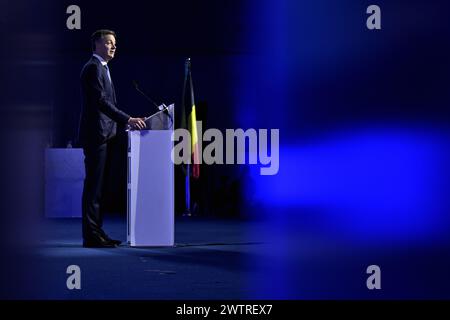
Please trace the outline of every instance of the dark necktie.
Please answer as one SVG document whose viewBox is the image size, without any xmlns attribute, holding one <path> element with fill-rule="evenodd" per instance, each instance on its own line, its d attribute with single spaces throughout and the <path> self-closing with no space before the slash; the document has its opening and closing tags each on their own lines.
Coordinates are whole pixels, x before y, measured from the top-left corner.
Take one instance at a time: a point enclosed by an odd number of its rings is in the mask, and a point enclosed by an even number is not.
<svg viewBox="0 0 450 320">
<path fill-rule="evenodd" d="M 106 65 L 104 65 L 105 68 L 107 72 L 108 78 L 110 82 L 112 90 L 114 102 L 116 102 L 116 98 L 114 86 L 112 82 L 108 66 Z"/>
<path fill-rule="evenodd" d="M 107 72 L 108 77 L 110 82 L 112 83 L 111 77 L 110 74 L 109 69 L 107 65 L 104 65 L 105 68 Z"/>
</svg>

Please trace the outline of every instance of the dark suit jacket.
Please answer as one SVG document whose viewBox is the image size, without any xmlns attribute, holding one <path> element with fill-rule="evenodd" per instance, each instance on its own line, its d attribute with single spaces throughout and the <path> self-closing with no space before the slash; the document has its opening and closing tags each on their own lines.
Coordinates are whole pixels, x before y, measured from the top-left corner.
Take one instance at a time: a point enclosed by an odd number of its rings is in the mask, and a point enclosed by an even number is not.
<svg viewBox="0 0 450 320">
<path fill-rule="evenodd" d="M 117 123 L 126 123 L 130 116 L 116 107 L 117 102 L 113 84 L 109 80 L 106 69 L 96 57 L 92 56 L 91 58 L 84 66 L 81 73 L 82 108 L 79 127 L 79 141 L 82 147 L 97 146 L 105 142 L 116 135 Z"/>
</svg>

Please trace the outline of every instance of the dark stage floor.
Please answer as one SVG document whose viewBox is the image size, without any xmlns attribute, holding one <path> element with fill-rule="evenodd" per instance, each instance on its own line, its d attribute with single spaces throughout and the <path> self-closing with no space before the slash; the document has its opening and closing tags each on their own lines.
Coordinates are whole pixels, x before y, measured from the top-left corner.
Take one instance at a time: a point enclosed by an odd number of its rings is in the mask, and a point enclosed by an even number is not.
<svg viewBox="0 0 450 320">
<path fill-rule="evenodd" d="M 80 219 L 44 220 L 40 229 L 40 242 L 24 255 L 28 277 L 7 294 L 7 298 L 32 299 L 165 299 L 176 300 L 199 299 L 407 299 L 450 298 L 450 271 L 449 246 L 444 243 L 408 243 L 378 246 L 337 238 L 330 232 L 293 224 L 280 226 L 259 222 L 195 218 L 176 219 L 176 247 L 158 248 L 130 248 L 125 245 L 115 249 L 86 249 L 81 246 Z M 126 220 L 121 217 L 108 217 L 105 221 L 105 229 L 112 237 L 125 240 Z M 382 272 L 382 290 L 368 290 L 366 286 L 366 267 L 372 264 L 380 265 Z M 70 265 L 78 265 L 81 269 L 81 290 L 68 290 L 66 286 L 66 268 Z"/>
<path fill-rule="evenodd" d="M 43 240 L 33 255 L 34 268 L 39 271 L 39 277 L 26 297 L 44 299 L 217 299 L 246 298 L 246 292 L 243 285 L 246 275 L 245 256 L 251 253 L 252 247 L 260 245 L 244 236 L 245 223 L 237 221 L 208 220 L 195 218 L 177 219 L 176 226 L 176 247 L 140 248 L 131 248 L 124 244 L 114 249 L 102 249 L 82 248 L 81 241 L 80 219 L 60 219 L 46 220 L 42 230 Z M 106 218 L 104 228 L 112 238 L 126 240 L 126 222 L 124 218 Z M 77 265 L 81 268 L 82 278 L 82 290 L 67 290 L 66 285 L 66 268 L 70 265 Z"/>
</svg>

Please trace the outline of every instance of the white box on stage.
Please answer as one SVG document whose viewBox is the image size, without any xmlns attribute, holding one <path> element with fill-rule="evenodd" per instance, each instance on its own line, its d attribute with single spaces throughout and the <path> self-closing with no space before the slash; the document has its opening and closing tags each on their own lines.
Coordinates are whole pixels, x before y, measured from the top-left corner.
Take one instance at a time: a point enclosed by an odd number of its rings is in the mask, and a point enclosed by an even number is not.
<svg viewBox="0 0 450 320">
<path fill-rule="evenodd" d="M 128 179 L 127 202 L 127 239 L 130 246 L 174 246 L 174 166 L 171 156 L 173 146 L 172 137 L 174 122 L 174 104 L 146 119 L 147 130 L 128 131 Z"/>
<path fill-rule="evenodd" d="M 45 151 L 45 216 L 51 218 L 58 218 L 81 217 L 81 198 L 85 174 L 84 169 L 84 159 L 83 150 L 78 148 L 47 148 Z"/>
</svg>

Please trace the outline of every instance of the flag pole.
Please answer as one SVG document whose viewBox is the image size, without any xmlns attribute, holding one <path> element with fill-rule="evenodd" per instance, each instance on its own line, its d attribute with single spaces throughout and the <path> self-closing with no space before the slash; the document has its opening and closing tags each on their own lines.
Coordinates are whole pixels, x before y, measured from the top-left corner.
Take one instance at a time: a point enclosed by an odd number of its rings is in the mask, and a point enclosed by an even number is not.
<svg viewBox="0 0 450 320">
<path fill-rule="evenodd" d="M 190 172 L 191 168 L 189 163 L 186 164 L 185 179 L 185 212 L 184 210 L 183 216 L 191 216 L 190 203 Z M 190 68 L 190 57 L 188 57 L 185 61 L 185 78 L 184 89 L 183 100 L 183 104 L 185 104 L 186 87 L 187 85 Z M 186 120 L 186 116 L 187 117 L 185 108 L 183 108 L 184 116 Z M 187 121 L 186 123 L 186 129 L 187 127 Z"/>
<path fill-rule="evenodd" d="M 185 187 L 185 205 L 186 209 L 183 215 L 186 216 L 191 216 L 190 203 L 190 165 L 188 164 L 186 164 L 186 168 Z"/>
</svg>

